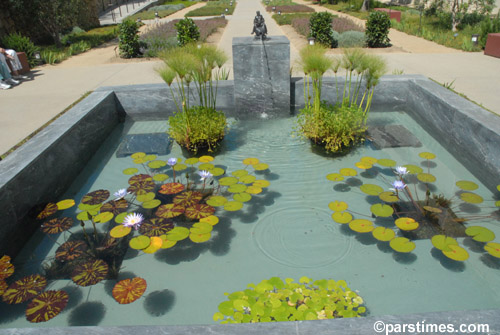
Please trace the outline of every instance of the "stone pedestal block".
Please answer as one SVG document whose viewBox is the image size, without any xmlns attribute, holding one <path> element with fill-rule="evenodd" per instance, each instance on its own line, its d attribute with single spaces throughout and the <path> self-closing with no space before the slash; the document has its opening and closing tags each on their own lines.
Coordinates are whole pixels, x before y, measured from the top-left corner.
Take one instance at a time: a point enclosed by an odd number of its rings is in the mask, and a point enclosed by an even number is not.
<svg viewBox="0 0 500 335">
<path fill-rule="evenodd" d="M 401 20 L 401 11 L 388 9 L 389 8 L 376 8 L 373 10 L 387 13 L 389 15 L 390 19 L 394 19 L 398 22 L 402 21 Z"/>
<path fill-rule="evenodd" d="M 487 39 L 486 45 L 485 47 L 484 54 L 487 55 L 495 57 L 500 58 L 500 33 L 489 33 Z"/>
<path fill-rule="evenodd" d="M 290 116 L 290 41 L 284 36 L 271 36 L 265 41 L 257 40 L 252 37 L 235 37 L 232 42 L 233 54 L 234 90 L 235 107 L 243 118 Z"/>
</svg>

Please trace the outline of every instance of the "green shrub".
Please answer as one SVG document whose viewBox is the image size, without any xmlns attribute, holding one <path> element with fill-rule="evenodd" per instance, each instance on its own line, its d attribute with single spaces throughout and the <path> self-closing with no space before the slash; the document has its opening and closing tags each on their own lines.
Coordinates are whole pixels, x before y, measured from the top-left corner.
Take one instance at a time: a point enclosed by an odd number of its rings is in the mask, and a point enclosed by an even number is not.
<svg viewBox="0 0 500 335">
<path fill-rule="evenodd" d="M 42 50 L 40 53 L 42 62 L 46 64 L 48 64 L 52 65 L 60 62 L 66 59 L 70 56 L 69 54 L 63 51 L 57 50 L 52 50 L 46 49 L 48 50 Z"/>
<path fill-rule="evenodd" d="M 176 23 L 175 26 L 177 30 L 177 41 L 179 46 L 183 46 L 189 43 L 193 42 L 198 41 L 200 37 L 200 33 L 198 27 L 191 18 L 185 18 Z"/>
<path fill-rule="evenodd" d="M 31 68 L 35 67 L 39 61 L 35 57 L 35 52 L 40 51 L 39 47 L 35 46 L 33 42 L 27 37 L 21 35 L 21 34 L 14 33 L 6 36 L 2 39 L 2 45 L 6 48 L 15 50 L 17 52 L 23 52 L 27 55 L 28 62 Z"/>
<path fill-rule="evenodd" d="M 319 12 L 312 14 L 309 23 L 310 32 L 310 36 L 314 38 L 316 42 L 326 47 L 331 48 L 337 47 L 337 42 L 333 35 L 333 30 L 331 25 L 333 16 L 328 12 Z"/>
<path fill-rule="evenodd" d="M 488 17 L 484 20 L 481 23 L 480 30 L 479 45 L 484 49 L 486 45 L 487 38 L 489 33 L 499 33 L 500 31 L 500 14 L 497 14 L 496 18 L 492 19 Z"/>
<path fill-rule="evenodd" d="M 122 22 L 119 26 L 119 44 L 120 56 L 123 58 L 132 58 L 137 57 L 140 53 L 140 46 L 138 32 L 138 24 L 134 21 L 127 19 Z"/>
<path fill-rule="evenodd" d="M 348 31 L 341 33 L 338 40 L 338 45 L 340 48 L 344 48 L 363 47 L 366 45 L 366 38 L 364 33 L 363 32 L 355 31 Z"/>
<path fill-rule="evenodd" d="M 384 12 L 375 11 L 371 12 L 366 23 L 366 27 L 365 31 L 367 43 L 368 47 L 384 47 L 388 45 L 390 41 L 388 36 L 390 27 L 391 27 L 391 22 L 388 14 Z"/>
</svg>

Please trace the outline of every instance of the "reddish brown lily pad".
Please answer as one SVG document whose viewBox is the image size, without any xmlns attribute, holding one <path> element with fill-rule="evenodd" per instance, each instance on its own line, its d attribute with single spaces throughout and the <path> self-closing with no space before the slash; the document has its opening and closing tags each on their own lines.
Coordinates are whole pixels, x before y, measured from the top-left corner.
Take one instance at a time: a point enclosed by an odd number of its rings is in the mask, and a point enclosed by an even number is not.
<svg viewBox="0 0 500 335">
<path fill-rule="evenodd" d="M 88 249 L 88 247 L 86 243 L 82 241 L 70 241 L 63 243 L 56 251 L 56 256 L 55 254 L 56 260 L 61 262 L 70 261 L 80 258 L 85 255 L 85 254 Z"/>
<path fill-rule="evenodd" d="M 8 286 L 8 285 L 5 280 L 1 279 L 0 280 L 0 295 L 1 297 L 6 290 L 7 290 Z"/>
<path fill-rule="evenodd" d="M 47 283 L 46 278 L 40 275 L 30 275 L 14 282 L 9 287 L 2 296 L 3 301 L 9 304 L 19 304 L 31 299 L 36 296 L 46 287 Z"/>
<path fill-rule="evenodd" d="M 181 205 L 185 207 L 190 207 L 194 205 L 199 203 L 202 199 L 203 198 L 203 194 L 199 192 L 195 191 L 185 191 L 178 195 L 173 199 L 173 203 Z"/>
<path fill-rule="evenodd" d="M 80 265 L 75 268 L 71 276 L 72 281 L 76 284 L 84 287 L 96 284 L 106 278 L 108 271 L 108 265 L 103 261 L 98 259 L 91 261 L 87 262 Z"/>
<path fill-rule="evenodd" d="M 72 218 L 66 217 L 62 217 L 64 218 L 56 218 L 45 222 L 41 227 L 41 231 L 48 234 L 53 234 L 60 233 L 67 230 L 72 227 L 73 223 L 74 222 Z"/>
<path fill-rule="evenodd" d="M 48 203 L 44 209 L 43 211 L 38 214 L 37 219 L 44 219 L 52 215 L 57 212 L 58 208 L 57 204 L 53 203 Z"/>
<path fill-rule="evenodd" d="M 185 216 L 190 219 L 192 219 L 192 220 L 205 218 L 212 215 L 215 211 L 215 208 L 211 206 L 204 204 L 196 204 L 196 205 L 186 208 L 185 212 Z"/>
<path fill-rule="evenodd" d="M 111 193 L 107 190 L 101 189 L 89 193 L 85 195 L 82 199 L 81 203 L 89 205 L 95 205 L 100 204 L 107 200 L 109 198 L 110 194 Z"/>
<path fill-rule="evenodd" d="M 109 201 L 104 204 L 103 205 L 100 210 L 102 214 L 102 212 L 110 212 L 114 214 L 115 216 L 121 213 L 126 211 L 128 207 L 128 203 L 127 200 L 123 199 L 118 199 L 120 200 L 113 200 Z"/>
<path fill-rule="evenodd" d="M 158 192 L 162 194 L 176 194 L 181 192 L 185 189 L 184 184 L 172 182 L 174 183 L 169 183 L 162 185 L 160 190 Z"/>
<path fill-rule="evenodd" d="M 155 215 L 158 217 L 167 219 L 179 216 L 184 213 L 185 209 L 183 206 L 175 204 L 167 204 L 159 207 L 156 212 Z"/>
<path fill-rule="evenodd" d="M 0 260 L 0 280 L 2 280 L 11 276 L 14 272 L 14 266 L 10 262 L 11 259 L 10 256 L 4 255 Z"/>
<path fill-rule="evenodd" d="M 42 293 L 38 296 L 33 299 L 28 305 L 25 314 L 27 320 L 33 323 L 45 322 L 53 318 L 59 314 L 66 306 L 69 299 L 68 294 L 64 291 L 57 291 L 51 290 Z"/>
<path fill-rule="evenodd" d="M 145 194 L 154 190 L 155 186 L 155 184 L 153 180 L 145 179 L 143 180 L 138 180 L 129 186 L 127 189 L 128 192 L 136 194 Z"/>
<path fill-rule="evenodd" d="M 139 174 L 131 177 L 128 181 L 129 185 L 133 185 L 137 183 L 140 183 L 148 181 L 153 181 L 153 177 L 147 174 Z"/>
<path fill-rule="evenodd" d="M 171 220 L 164 218 L 153 218 L 142 223 L 138 231 L 143 235 L 150 237 L 156 236 L 160 236 L 165 234 L 174 228 L 174 224 Z"/>
<path fill-rule="evenodd" d="M 128 304 L 133 302 L 142 296 L 145 291 L 147 287 L 147 283 L 144 279 L 139 277 L 134 277 L 136 278 L 122 280 L 115 285 L 112 291 L 113 298 L 120 304 Z"/>
</svg>

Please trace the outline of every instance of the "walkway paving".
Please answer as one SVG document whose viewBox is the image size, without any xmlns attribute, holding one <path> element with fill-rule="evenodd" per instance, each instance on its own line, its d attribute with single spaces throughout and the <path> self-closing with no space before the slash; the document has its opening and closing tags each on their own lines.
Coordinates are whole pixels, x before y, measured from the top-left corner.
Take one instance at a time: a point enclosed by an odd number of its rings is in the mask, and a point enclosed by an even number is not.
<svg viewBox="0 0 500 335">
<path fill-rule="evenodd" d="M 121 23 L 125 18 L 134 14 L 142 10 L 143 8 L 149 6 L 157 0 L 125 0 L 125 4 L 122 0 L 120 5 L 111 5 L 99 15 L 99 20 L 101 25 L 108 25 Z"/>
<path fill-rule="evenodd" d="M 156 83 L 163 83 L 154 70 L 162 64 L 157 60 L 120 60 L 115 57 L 116 42 L 71 58 L 56 66 L 49 65 L 38 67 L 30 73 L 33 79 L 9 90 L 0 90 L 0 154 L 7 151 L 87 92 L 102 86 Z M 370 52 L 380 52 L 387 61 L 390 73 L 394 70 L 402 71 L 406 74 L 422 74 L 443 83 L 453 83 L 455 90 L 465 94 L 471 99 L 500 114 L 500 96 L 498 89 L 500 85 L 500 59 L 486 56 L 481 53 L 466 53 L 443 47 L 431 42 L 391 30 L 391 39 L 397 47 L 392 50 L 375 50 Z M 227 66 L 232 65 L 232 38 L 238 36 L 250 36 L 255 12 L 259 9 L 264 16 L 270 36 L 287 34 L 291 41 L 291 53 L 292 65 L 297 56 L 301 38 L 287 28 L 277 26 L 258 0 L 240 0 L 233 15 L 227 17 L 229 22 L 218 44 L 231 58 Z M 195 7 L 190 7 L 161 20 L 166 21 L 181 17 Z M 323 6 L 317 10 L 324 10 Z"/>
</svg>

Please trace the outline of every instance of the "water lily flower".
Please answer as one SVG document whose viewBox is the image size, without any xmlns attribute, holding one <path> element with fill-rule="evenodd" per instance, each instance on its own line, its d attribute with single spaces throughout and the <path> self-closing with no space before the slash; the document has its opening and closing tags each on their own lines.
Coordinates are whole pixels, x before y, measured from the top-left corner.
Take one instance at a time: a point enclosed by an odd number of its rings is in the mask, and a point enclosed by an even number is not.
<svg viewBox="0 0 500 335">
<path fill-rule="evenodd" d="M 397 180 L 393 182 L 392 185 L 393 186 L 395 190 L 401 190 L 405 189 L 406 185 L 403 181 Z"/>
<path fill-rule="evenodd" d="M 174 166 L 177 162 L 177 158 L 169 158 L 167 162 L 168 165 L 170 166 Z"/>
<path fill-rule="evenodd" d="M 203 180 L 204 180 L 213 176 L 209 171 L 204 170 L 196 172 L 200 175 L 202 181 Z"/>
<path fill-rule="evenodd" d="M 121 189 L 119 190 L 114 193 L 114 196 L 117 198 L 114 200 L 119 200 L 124 198 L 129 192 L 128 193 L 126 189 Z"/>
<path fill-rule="evenodd" d="M 397 166 L 396 169 L 396 173 L 399 175 L 406 175 L 408 172 L 407 168 L 402 166 Z"/>
<path fill-rule="evenodd" d="M 124 219 L 123 226 L 128 227 L 133 227 L 136 231 L 142 223 L 144 219 L 143 215 L 139 213 L 132 213 L 124 217 Z"/>
</svg>

